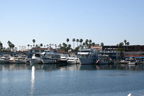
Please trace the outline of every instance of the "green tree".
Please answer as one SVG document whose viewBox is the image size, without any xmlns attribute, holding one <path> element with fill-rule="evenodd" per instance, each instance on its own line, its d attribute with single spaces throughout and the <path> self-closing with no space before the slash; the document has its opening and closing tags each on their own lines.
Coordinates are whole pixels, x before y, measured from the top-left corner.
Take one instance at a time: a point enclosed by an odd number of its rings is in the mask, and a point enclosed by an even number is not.
<svg viewBox="0 0 144 96">
<path fill-rule="evenodd" d="M 29 50 L 29 46 L 30 46 L 29 44 L 27 45 L 28 47 Z"/>
<path fill-rule="evenodd" d="M 69 39 L 68 37 L 66 40 L 68 45 Z"/>
<path fill-rule="evenodd" d="M 85 40 L 85 45 L 88 46 L 88 39 Z"/>
<path fill-rule="evenodd" d="M 77 48 L 78 46 L 79 39 L 76 39 L 77 44 Z"/>
<path fill-rule="evenodd" d="M 101 46 L 104 46 L 104 44 L 105 43 L 101 42 Z"/>
<path fill-rule="evenodd" d="M 32 46 L 36 46 L 35 45 L 36 40 L 34 39 L 31 41 L 35 44 Z"/>
<path fill-rule="evenodd" d="M 12 52 L 12 49 L 16 46 L 11 42 L 9 41 L 7 42 L 9 47 L 11 50 Z"/>
<path fill-rule="evenodd" d="M 3 45 L 1 41 L 0 42 L 0 52 L 3 48 Z"/>
<path fill-rule="evenodd" d="M 89 43 L 89 47 L 90 49 L 91 45 L 92 40 L 90 38 Z"/>
<path fill-rule="evenodd" d="M 92 46 L 95 46 L 95 43 L 93 41 Z"/>
<path fill-rule="evenodd" d="M 121 42 L 120 41 L 119 46 L 123 46 L 124 44 L 125 43 Z"/>
<path fill-rule="evenodd" d="M 84 39 L 80 39 L 80 43 L 82 44 L 83 40 Z"/>
<path fill-rule="evenodd" d="M 74 37 L 72 41 L 73 41 L 73 48 L 74 50 L 74 45 L 75 39 Z"/>
<path fill-rule="evenodd" d="M 124 40 L 125 45 L 126 47 L 127 41 L 127 40 Z"/>
<path fill-rule="evenodd" d="M 40 46 L 41 47 L 44 45 L 41 43 Z"/>
</svg>

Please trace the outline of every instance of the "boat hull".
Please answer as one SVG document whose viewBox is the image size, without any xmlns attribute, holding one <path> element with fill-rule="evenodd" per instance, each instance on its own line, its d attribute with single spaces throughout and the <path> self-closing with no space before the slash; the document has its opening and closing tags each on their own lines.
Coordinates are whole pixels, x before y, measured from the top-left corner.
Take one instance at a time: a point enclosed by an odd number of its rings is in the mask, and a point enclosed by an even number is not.
<svg viewBox="0 0 144 96">
<path fill-rule="evenodd" d="M 94 64 L 94 59 L 92 58 L 79 58 L 79 63 L 82 64 Z"/>
<path fill-rule="evenodd" d="M 0 60 L 0 64 L 6 64 L 10 62 L 7 60 Z"/>
<path fill-rule="evenodd" d="M 56 60 L 48 60 L 44 59 L 42 60 L 43 64 L 52 64 L 56 62 Z"/>
<path fill-rule="evenodd" d="M 24 60 L 15 60 L 17 64 L 25 64 L 27 62 Z"/>
<path fill-rule="evenodd" d="M 30 63 L 31 61 L 31 64 L 42 64 L 42 60 L 38 59 L 31 59 Z"/>
</svg>

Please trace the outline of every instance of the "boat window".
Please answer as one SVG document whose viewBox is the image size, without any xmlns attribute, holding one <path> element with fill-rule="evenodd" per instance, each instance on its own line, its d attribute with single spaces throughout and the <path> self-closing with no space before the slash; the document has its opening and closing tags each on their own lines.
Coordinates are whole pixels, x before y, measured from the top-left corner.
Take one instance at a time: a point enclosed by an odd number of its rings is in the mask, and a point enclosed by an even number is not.
<svg viewBox="0 0 144 96">
<path fill-rule="evenodd" d="M 89 55 L 79 55 L 79 58 L 89 58 Z"/>
<path fill-rule="evenodd" d="M 40 55 L 39 54 L 35 54 L 36 57 L 40 57 Z"/>
</svg>

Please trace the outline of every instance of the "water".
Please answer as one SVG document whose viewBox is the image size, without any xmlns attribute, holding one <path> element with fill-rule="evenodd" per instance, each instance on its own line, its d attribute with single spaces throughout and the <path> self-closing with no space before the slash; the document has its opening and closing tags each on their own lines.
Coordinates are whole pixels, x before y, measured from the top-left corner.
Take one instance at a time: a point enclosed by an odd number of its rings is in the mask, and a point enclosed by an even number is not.
<svg viewBox="0 0 144 96">
<path fill-rule="evenodd" d="M 144 65 L 131 65 L 133 66 L 125 65 L 105 65 L 101 66 L 91 65 L 76 65 L 60 66 L 56 65 L 40 64 L 31 65 L 19 64 L 0 64 L 0 96 L 126 96 L 130 93 L 131 93 L 135 96 L 143 96 L 144 94 Z"/>
</svg>

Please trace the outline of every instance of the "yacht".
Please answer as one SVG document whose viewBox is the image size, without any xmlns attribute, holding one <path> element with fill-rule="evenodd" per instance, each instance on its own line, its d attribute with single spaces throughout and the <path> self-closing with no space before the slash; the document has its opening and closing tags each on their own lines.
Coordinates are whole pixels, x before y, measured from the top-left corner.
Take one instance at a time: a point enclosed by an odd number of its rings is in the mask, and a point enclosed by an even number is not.
<svg viewBox="0 0 144 96">
<path fill-rule="evenodd" d="M 107 55 L 98 55 L 98 59 L 96 63 L 97 64 L 111 64 L 112 63 L 112 59 Z"/>
<path fill-rule="evenodd" d="M 137 63 L 137 59 L 136 61 L 135 57 L 130 57 L 129 60 L 128 64 L 131 65 L 136 65 Z"/>
<path fill-rule="evenodd" d="M 59 58 L 60 60 L 60 54 L 55 52 L 52 50 L 45 50 L 45 52 L 41 53 L 42 62 L 45 64 L 51 64 L 59 62 L 58 61 Z"/>
<path fill-rule="evenodd" d="M 78 58 L 76 57 L 78 56 L 72 56 L 68 58 L 67 63 L 70 64 L 78 64 L 79 62 Z"/>
<path fill-rule="evenodd" d="M 79 52 L 77 53 L 79 62 L 81 64 L 91 64 L 95 63 L 98 57 L 97 58 L 98 54 L 98 51 L 96 49 L 92 49 L 82 48 L 84 49 L 79 49 Z"/>
<path fill-rule="evenodd" d="M 59 64 L 67 64 L 67 59 L 68 61 L 69 55 L 67 54 L 60 54 L 60 59 L 58 60 Z"/>
<path fill-rule="evenodd" d="M 129 61 L 128 58 L 126 58 L 121 60 L 120 59 L 119 64 L 128 64 Z"/>
<path fill-rule="evenodd" d="M 27 60 L 27 56 L 25 55 L 20 55 L 16 58 L 15 62 L 18 64 L 25 64 Z"/>
<path fill-rule="evenodd" d="M 32 64 L 42 64 L 42 60 L 40 54 L 41 53 L 36 53 L 34 54 L 33 54 L 31 59 L 30 62 Z"/>
<path fill-rule="evenodd" d="M 15 61 L 17 57 L 13 56 L 10 56 L 9 63 L 11 64 L 15 64 L 16 62 Z"/>
<path fill-rule="evenodd" d="M 8 54 L 3 54 L 5 55 L 1 56 L 0 60 L 0 64 L 4 64 L 9 63 L 10 55 Z"/>
</svg>

